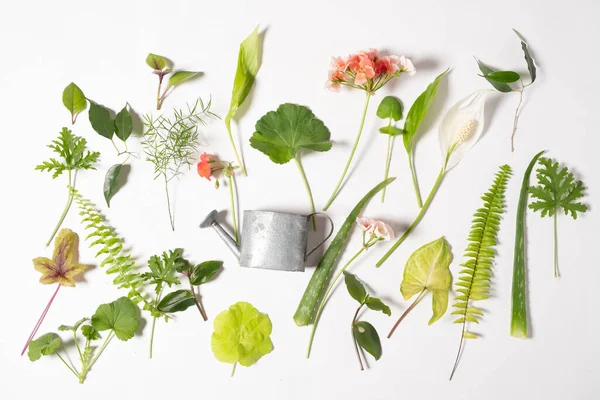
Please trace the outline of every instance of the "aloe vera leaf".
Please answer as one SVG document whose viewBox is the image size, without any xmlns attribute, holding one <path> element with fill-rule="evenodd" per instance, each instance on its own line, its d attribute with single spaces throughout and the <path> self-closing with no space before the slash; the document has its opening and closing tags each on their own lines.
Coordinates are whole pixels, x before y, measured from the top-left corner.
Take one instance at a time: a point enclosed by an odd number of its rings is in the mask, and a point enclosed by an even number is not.
<svg viewBox="0 0 600 400">
<path fill-rule="evenodd" d="M 294 321 L 299 326 L 305 326 L 310 324 L 319 299 L 322 295 L 333 268 L 340 255 L 345 242 L 348 237 L 352 227 L 355 225 L 357 218 L 367 203 L 382 189 L 396 179 L 394 178 L 388 178 L 377 185 L 366 194 L 358 203 L 350 213 L 327 249 L 320 261 L 312 276 L 294 315 Z"/>
<path fill-rule="evenodd" d="M 511 318 L 511 323 L 510 334 L 514 337 L 525 339 L 528 335 L 526 293 L 525 264 L 525 216 L 527 208 L 530 176 L 533 169 L 539 158 L 545 151 L 545 150 L 535 155 L 526 169 L 523 179 L 519 199 L 517 211 L 516 229 L 514 255 L 513 270 L 512 293 Z"/>
</svg>

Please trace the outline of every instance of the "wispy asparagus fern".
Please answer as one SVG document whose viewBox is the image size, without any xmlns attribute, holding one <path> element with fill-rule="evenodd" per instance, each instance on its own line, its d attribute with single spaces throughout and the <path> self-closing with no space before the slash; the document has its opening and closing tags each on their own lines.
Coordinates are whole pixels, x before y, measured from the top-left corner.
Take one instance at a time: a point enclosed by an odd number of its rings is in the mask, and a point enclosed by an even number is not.
<svg viewBox="0 0 600 400">
<path fill-rule="evenodd" d="M 482 300 L 489 298 L 489 293 L 493 261 L 496 255 L 494 248 L 497 243 L 497 235 L 505 206 L 504 202 L 506 186 L 512 172 L 510 166 L 502 165 L 490 189 L 482 196 L 483 206 L 475 212 L 470 233 L 468 237 L 468 243 L 464 256 L 466 260 L 462 265 L 463 268 L 456 284 L 457 295 L 453 306 L 456 310 L 451 313 L 460 317 L 453 322 L 462 324 L 462 332 L 457 357 L 450 378 L 451 380 L 456 370 L 463 347 L 464 339 L 476 339 L 477 335 L 467 329 L 467 322 L 479 323 L 479 317 L 483 316 L 483 311 L 471 305 L 473 301 Z"/>
</svg>

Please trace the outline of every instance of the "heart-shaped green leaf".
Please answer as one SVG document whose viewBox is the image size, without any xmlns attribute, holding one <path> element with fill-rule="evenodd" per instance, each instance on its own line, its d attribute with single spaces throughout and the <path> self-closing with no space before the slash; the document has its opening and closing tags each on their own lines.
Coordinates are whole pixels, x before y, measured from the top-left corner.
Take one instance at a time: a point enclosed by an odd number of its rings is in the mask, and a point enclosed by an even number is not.
<svg viewBox="0 0 600 400">
<path fill-rule="evenodd" d="M 520 79 L 520 75 L 513 71 L 494 71 L 483 76 L 487 79 L 491 80 L 495 82 L 504 83 L 512 83 L 517 81 Z"/>
<path fill-rule="evenodd" d="M 114 120 L 110 116 L 110 111 L 106 108 L 90 100 L 90 107 L 88 115 L 89 119 L 93 129 L 99 134 L 107 139 L 111 139 L 115 131 L 115 124 Z"/>
<path fill-rule="evenodd" d="M 112 330 L 119 340 L 126 341 L 132 338 L 139 327 L 140 323 L 138 315 L 139 310 L 128 297 L 121 297 L 115 301 L 107 304 L 103 304 L 98 307 L 95 313 L 92 317 L 92 326 L 98 331 Z"/>
<path fill-rule="evenodd" d="M 71 82 L 70 84 L 66 86 L 63 92 L 62 97 L 62 101 L 64 105 L 71 114 L 72 118 L 72 124 L 74 124 L 77 116 L 79 113 L 86 109 L 87 103 L 84 93 L 82 91 L 75 83 Z"/>
<path fill-rule="evenodd" d="M 188 290 L 178 290 L 168 294 L 160 301 L 158 305 L 158 309 L 163 312 L 168 313 L 181 312 L 194 305 L 196 300 L 193 294 Z"/>
<path fill-rule="evenodd" d="M 168 87 L 174 87 L 188 80 L 192 79 L 196 77 L 200 74 L 200 72 L 186 71 L 178 71 L 174 73 L 173 74 L 169 80 Z"/>
<path fill-rule="evenodd" d="M 123 165 L 121 164 L 116 164 L 111 166 L 107 172 L 105 178 L 103 188 L 104 197 L 106 201 L 108 207 L 110 208 L 110 201 L 117 191 L 118 181 L 119 176 Z"/>
<path fill-rule="evenodd" d="M 221 267 L 223 263 L 220 261 L 216 261 L 206 261 L 193 267 L 189 277 L 189 279 L 192 285 L 197 286 L 201 285 L 205 283 L 210 280 Z"/>
<path fill-rule="evenodd" d="M 377 360 L 381 359 L 382 353 L 382 348 L 379 336 L 377 332 L 373 326 L 369 323 L 364 321 L 358 321 L 353 324 L 353 332 L 355 339 L 360 346 Z"/>
<path fill-rule="evenodd" d="M 49 355 L 55 353 L 61 345 L 61 339 L 57 334 L 53 333 L 47 333 L 34 340 L 29 343 L 28 352 L 28 356 L 31 361 L 36 361 L 41 358 L 42 355 Z"/>
<path fill-rule="evenodd" d="M 380 103 L 377 109 L 376 114 L 380 119 L 385 119 L 390 118 L 396 121 L 402 119 L 402 115 L 403 109 L 402 104 L 396 97 L 392 96 L 385 96 Z"/>
<path fill-rule="evenodd" d="M 360 282 L 356 276 L 348 272 L 344 271 L 344 280 L 348 291 L 351 296 L 352 297 L 361 304 L 365 302 L 367 295 L 364 285 Z"/>
<path fill-rule="evenodd" d="M 146 59 L 146 61 L 147 65 L 157 71 L 161 71 L 167 67 L 167 60 L 163 57 L 162 56 L 151 53 L 149 53 Z"/>
<path fill-rule="evenodd" d="M 133 130 L 133 124 L 132 117 L 129 111 L 126 106 L 116 115 L 114 123 L 115 127 L 115 135 L 123 141 L 127 140 L 131 134 Z"/>
</svg>

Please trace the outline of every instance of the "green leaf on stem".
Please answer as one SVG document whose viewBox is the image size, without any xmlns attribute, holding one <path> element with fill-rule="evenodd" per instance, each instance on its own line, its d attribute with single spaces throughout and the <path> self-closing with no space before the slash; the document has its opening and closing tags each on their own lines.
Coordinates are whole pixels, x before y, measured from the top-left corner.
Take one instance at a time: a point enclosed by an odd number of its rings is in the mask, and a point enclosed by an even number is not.
<svg viewBox="0 0 600 400">
<path fill-rule="evenodd" d="M 100 339 L 101 337 L 100 333 L 93 326 L 89 325 L 85 325 L 81 327 L 82 336 L 83 335 L 87 340 L 92 341 L 94 341 Z"/>
<path fill-rule="evenodd" d="M 358 344 L 366 351 L 370 354 L 377 360 L 381 359 L 382 353 L 382 348 L 379 336 L 377 332 L 373 326 L 369 323 L 364 321 L 358 321 L 353 324 L 353 330 L 354 336 Z"/>
<path fill-rule="evenodd" d="M 110 115 L 110 111 L 106 108 L 90 100 L 89 119 L 93 129 L 100 135 L 108 139 L 111 139 L 115 131 L 115 122 Z"/>
<path fill-rule="evenodd" d="M 192 79 L 196 77 L 200 74 L 200 72 L 188 71 L 177 71 L 171 75 L 167 88 L 174 87 L 179 85 L 188 80 Z"/>
<path fill-rule="evenodd" d="M 487 81 L 497 90 L 504 93 L 512 92 L 512 88 L 508 84 L 499 82 L 486 78 Z M 493 73 L 497 71 L 489 67 L 484 64 L 476 58 L 475 59 L 481 72 L 483 73 L 484 77 L 489 74 Z"/>
<path fill-rule="evenodd" d="M 496 71 L 488 74 L 484 75 L 485 78 L 491 80 L 495 82 L 504 83 L 512 83 L 517 81 L 520 79 L 520 75 L 513 71 Z"/>
<path fill-rule="evenodd" d="M 87 103 L 84 93 L 82 91 L 75 83 L 71 82 L 70 84 L 66 86 L 63 92 L 62 97 L 62 101 L 64 105 L 71 114 L 72 118 L 72 123 L 74 124 L 78 114 L 86 109 Z"/>
<path fill-rule="evenodd" d="M 159 302 L 158 307 L 159 310 L 165 313 L 169 313 L 180 312 L 185 310 L 195 304 L 195 298 L 193 294 L 188 290 L 178 290 L 168 294 Z"/>
<path fill-rule="evenodd" d="M 119 340 L 126 341 L 132 338 L 140 325 L 140 320 L 138 316 L 139 310 L 129 298 L 125 297 L 121 297 L 115 301 L 107 304 L 100 305 L 93 316 L 91 322 L 93 327 L 98 331 L 112 330 Z"/>
<path fill-rule="evenodd" d="M 381 119 L 385 119 L 390 118 L 395 121 L 399 121 L 402 117 L 403 109 L 402 104 L 396 97 L 392 96 L 386 96 L 381 102 L 377 108 L 376 115 Z"/>
<path fill-rule="evenodd" d="M 36 361 L 40 359 L 42 355 L 44 356 L 53 354 L 60 348 L 61 344 L 61 339 L 57 334 L 53 333 L 47 333 L 34 340 L 29 343 L 28 352 L 28 356 L 31 361 Z"/>
<path fill-rule="evenodd" d="M 162 57 L 162 56 L 151 53 L 149 53 L 146 59 L 146 61 L 147 65 L 157 71 L 161 71 L 165 69 L 166 68 L 168 64 L 166 58 Z"/>
<path fill-rule="evenodd" d="M 220 261 L 216 261 L 206 261 L 197 265 L 193 267 L 191 272 L 189 276 L 189 279 L 192 285 L 197 286 L 201 285 L 205 283 L 211 279 L 219 270 L 222 266 L 223 263 Z"/>
<path fill-rule="evenodd" d="M 380 311 L 389 316 L 391 316 L 391 311 L 390 309 L 381 299 L 369 296 L 367 296 L 367 298 L 365 302 L 365 305 L 370 309 L 374 311 Z"/>
<path fill-rule="evenodd" d="M 531 84 L 536 80 L 537 72 L 534 59 L 532 57 L 528 49 L 528 45 L 522 35 L 517 31 L 513 29 L 513 30 L 517 35 L 521 41 L 521 45 L 527 65 L 531 80 Z"/>
<path fill-rule="evenodd" d="M 379 132 L 383 134 L 386 134 L 392 136 L 397 136 L 406 133 L 404 130 L 393 126 L 386 126 L 379 128 Z"/>
<path fill-rule="evenodd" d="M 126 105 L 116 116 L 114 121 L 115 129 L 115 135 L 120 139 L 125 142 L 129 137 L 132 133 L 133 129 L 133 124 L 132 117 Z"/>
<path fill-rule="evenodd" d="M 70 331 L 75 332 L 80 326 L 80 325 L 89 320 L 89 318 L 83 318 L 78 321 L 72 326 L 64 325 L 60 325 L 58 328 L 59 331 Z"/>
<path fill-rule="evenodd" d="M 355 275 L 348 272 L 344 271 L 344 279 L 347 289 L 349 293 L 355 300 L 361 304 L 365 303 L 368 295 L 364 286 L 358 279 Z"/>
<path fill-rule="evenodd" d="M 104 198 L 105 198 L 108 207 L 110 208 L 110 202 L 112 198 L 117 192 L 118 181 L 119 175 L 121 171 L 123 164 L 116 164 L 111 166 L 107 172 L 105 176 L 103 187 Z"/>
</svg>

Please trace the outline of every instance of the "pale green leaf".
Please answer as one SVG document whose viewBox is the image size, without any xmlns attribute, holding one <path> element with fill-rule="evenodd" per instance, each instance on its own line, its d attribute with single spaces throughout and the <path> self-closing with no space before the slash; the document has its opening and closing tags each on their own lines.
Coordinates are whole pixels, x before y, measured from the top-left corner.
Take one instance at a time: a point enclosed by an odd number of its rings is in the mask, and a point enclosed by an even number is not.
<svg viewBox="0 0 600 400">
<path fill-rule="evenodd" d="M 41 358 L 42 355 L 46 356 L 54 353 L 60 348 L 61 344 L 61 339 L 57 334 L 53 333 L 47 333 L 34 340 L 29 343 L 28 352 L 28 356 L 31 361 L 36 361 Z"/>
<path fill-rule="evenodd" d="M 151 53 L 149 53 L 146 59 L 146 64 L 152 68 L 157 71 L 161 71 L 165 69 L 166 68 L 168 64 L 166 58 L 162 57 L 162 56 Z"/>
<path fill-rule="evenodd" d="M 75 83 L 71 82 L 70 84 L 66 86 L 63 92 L 62 97 L 62 101 L 64 105 L 71 114 L 72 118 L 72 122 L 74 125 L 77 115 L 87 108 L 87 102 L 84 94 L 82 91 Z"/>
<path fill-rule="evenodd" d="M 174 87 L 179 85 L 186 81 L 194 78 L 200 74 L 200 72 L 188 71 L 177 71 L 171 75 L 170 80 L 169 78 L 168 88 L 170 87 Z"/>
<path fill-rule="evenodd" d="M 121 297 L 115 301 L 107 304 L 100 305 L 92 317 L 92 326 L 98 331 L 112 330 L 119 340 L 126 341 L 132 338 L 140 325 L 140 320 L 138 316 L 139 310 L 128 297 Z"/>
</svg>

